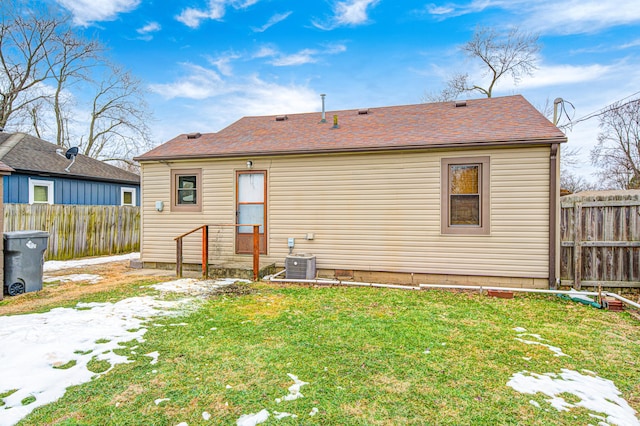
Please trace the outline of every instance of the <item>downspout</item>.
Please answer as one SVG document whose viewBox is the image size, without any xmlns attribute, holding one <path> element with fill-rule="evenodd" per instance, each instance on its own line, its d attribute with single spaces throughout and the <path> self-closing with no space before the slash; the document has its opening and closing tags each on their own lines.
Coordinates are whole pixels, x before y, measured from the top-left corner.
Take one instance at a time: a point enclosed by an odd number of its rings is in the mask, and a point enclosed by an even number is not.
<svg viewBox="0 0 640 426">
<path fill-rule="evenodd" d="M 557 288 L 558 280 L 556 273 L 557 231 L 557 217 L 558 197 L 559 197 L 557 185 L 558 185 L 558 174 L 557 170 L 558 164 L 558 157 L 559 143 L 553 143 L 550 149 L 550 162 L 549 197 L 549 288 L 553 289 Z"/>
</svg>

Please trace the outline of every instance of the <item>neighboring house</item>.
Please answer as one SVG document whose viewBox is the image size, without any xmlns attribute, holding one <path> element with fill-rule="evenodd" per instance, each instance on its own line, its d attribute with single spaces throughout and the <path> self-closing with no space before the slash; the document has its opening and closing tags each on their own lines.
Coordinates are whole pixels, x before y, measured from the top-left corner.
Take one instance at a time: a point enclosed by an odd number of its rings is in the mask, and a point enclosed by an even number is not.
<svg viewBox="0 0 640 426">
<path fill-rule="evenodd" d="M 140 179 L 138 175 L 81 154 L 76 155 L 75 160 L 66 158 L 66 149 L 38 138 L 21 133 L 13 133 L 0 132 L 0 161 L 16 170 L 4 178 L 4 203 L 32 204 L 37 203 L 93 205 L 125 205 L 138 206 L 140 198 Z"/>
<path fill-rule="evenodd" d="M 358 281 L 379 282 L 477 284 L 544 288 L 555 285 L 558 274 L 558 236 L 559 146 L 568 138 L 521 96 L 329 112 L 326 122 L 320 112 L 279 116 L 245 117 L 217 133 L 181 135 L 137 158 L 141 165 L 143 181 L 141 259 L 144 265 L 175 264 L 175 236 L 204 224 L 261 223 L 260 238 L 262 260 L 282 265 L 289 252 L 288 238 L 294 238 L 294 252 L 315 254 L 320 276 L 349 276 Z M 214 227 L 210 232 L 210 246 L 217 260 L 236 262 L 250 258 L 251 227 Z M 197 237 L 185 243 L 185 263 L 200 264 L 200 247 Z"/>
</svg>

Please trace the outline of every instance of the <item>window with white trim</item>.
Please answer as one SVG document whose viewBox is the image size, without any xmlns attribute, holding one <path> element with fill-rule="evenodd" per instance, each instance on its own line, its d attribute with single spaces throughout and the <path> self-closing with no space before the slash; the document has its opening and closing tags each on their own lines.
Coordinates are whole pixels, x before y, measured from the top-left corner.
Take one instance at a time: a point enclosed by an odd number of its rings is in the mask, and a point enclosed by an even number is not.
<svg viewBox="0 0 640 426">
<path fill-rule="evenodd" d="M 136 206 L 136 188 L 125 187 L 121 187 L 121 206 Z"/>
<path fill-rule="evenodd" d="M 54 193 L 53 189 L 54 183 L 53 181 L 49 181 L 33 179 L 29 178 L 29 204 L 54 204 Z"/>
</svg>

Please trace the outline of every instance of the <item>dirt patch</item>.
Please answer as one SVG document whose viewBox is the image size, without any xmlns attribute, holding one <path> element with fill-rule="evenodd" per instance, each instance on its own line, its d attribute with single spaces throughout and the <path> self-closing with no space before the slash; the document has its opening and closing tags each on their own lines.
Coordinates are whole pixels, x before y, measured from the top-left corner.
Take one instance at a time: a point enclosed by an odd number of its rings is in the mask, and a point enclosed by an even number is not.
<svg viewBox="0 0 640 426">
<path fill-rule="evenodd" d="M 89 283 L 85 281 L 69 282 L 56 282 L 44 283 L 41 291 L 27 293 L 16 296 L 5 296 L 4 300 L 0 302 L 0 314 L 4 315 L 26 313 L 40 311 L 49 307 L 60 306 L 80 300 L 90 294 L 112 292 L 117 293 L 126 291 L 140 285 L 174 280 L 173 272 L 168 270 L 166 276 L 148 276 L 137 274 L 129 266 L 129 261 L 122 261 L 62 270 L 46 273 L 45 277 L 52 277 L 76 274 L 93 274 L 101 276 L 101 280 L 95 283 Z"/>
</svg>

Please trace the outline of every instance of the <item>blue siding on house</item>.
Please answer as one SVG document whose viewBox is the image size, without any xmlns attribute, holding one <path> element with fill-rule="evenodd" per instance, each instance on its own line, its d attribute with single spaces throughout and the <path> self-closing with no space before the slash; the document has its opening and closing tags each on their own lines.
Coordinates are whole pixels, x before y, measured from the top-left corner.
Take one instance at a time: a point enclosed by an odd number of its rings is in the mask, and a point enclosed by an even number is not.
<svg viewBox="0 0 640 426">
<path fill-rule="evenodd" d="M 3 203 L 18 203 L 27 204 L 29 201 L 29 178 L 45 181 L 54 181 L 54 204 L 106 205 L 121 205 L 121 188 L 136 188 L 136 206 L 140 206 L 140 185 L 130 184 L 122 184 L 53 177 L 31 176 L 23 174 L 14 173 L 3 177 L 4 188 Z"/>
</svg>

